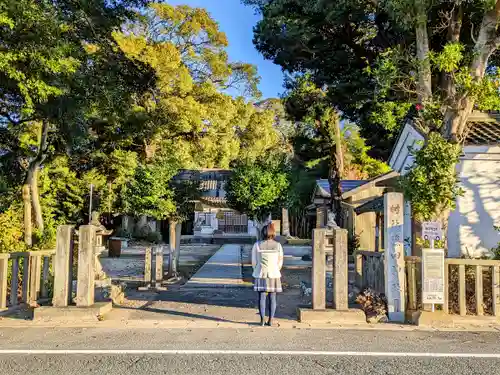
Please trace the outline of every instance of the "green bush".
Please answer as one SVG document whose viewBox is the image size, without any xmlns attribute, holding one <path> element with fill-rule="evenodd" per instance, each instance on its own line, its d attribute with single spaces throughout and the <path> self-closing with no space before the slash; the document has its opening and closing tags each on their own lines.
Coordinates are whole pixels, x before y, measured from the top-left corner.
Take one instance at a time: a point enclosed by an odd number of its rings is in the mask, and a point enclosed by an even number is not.
<svg viewBox="0 0 500 375">
<path fill-rule="evenodd" d="M 23 224 L 23 214 L 21 205 L 13 204 L 7 210 L 0 214 L 0 253 L 23 251 L 27 249 L 24 241 Z"/>
<path fill-rule="evenodd" d="M 162 236 L 160 232 L 150 232 L 147 236 L 146 240 L 149 242 L 156 244 L 159 244 L 163 241 Z"/>
<path fill-rule="evenodd" d="M 144 225 L 144 226 L 135 229 L 133 237 L 138 240 L 142 240 L 153 243 L 158 244 L 162 242 L 162 238 L 161 233 L 153 231 L 151 229 L 148 225 Z"/>
</svg>

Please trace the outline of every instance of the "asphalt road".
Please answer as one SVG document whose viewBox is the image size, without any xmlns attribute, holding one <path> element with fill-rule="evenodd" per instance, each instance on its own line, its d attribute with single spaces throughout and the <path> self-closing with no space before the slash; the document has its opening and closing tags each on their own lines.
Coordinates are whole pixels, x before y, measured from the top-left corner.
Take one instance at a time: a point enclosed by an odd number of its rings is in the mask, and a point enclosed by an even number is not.
<svg viewBox="0 0 500 375">
<path fill-rule="evenodd" d="M 395 374 L 400 375 L 441 374 L 500 374 L 500 349 L 498 345 L 499 333 L 491 332 L 476 333 L 464 332 L 407 332 L 364 330 L 285 330 L 260 328 L 250 329 L 203 329 L 191 330 L 75 328 L 0 328 L 0 374 L 49 374 L 54 375 L 121 374 L 191 374 L 230 374 L 234 375 L 253 374 Z"/>
</svg>

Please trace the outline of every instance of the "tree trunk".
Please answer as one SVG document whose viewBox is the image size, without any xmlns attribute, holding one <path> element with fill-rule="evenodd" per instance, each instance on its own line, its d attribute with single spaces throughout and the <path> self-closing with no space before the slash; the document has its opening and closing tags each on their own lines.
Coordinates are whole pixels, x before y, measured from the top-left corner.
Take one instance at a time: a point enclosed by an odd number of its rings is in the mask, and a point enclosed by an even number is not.
<svg viewBox="0 0 500 375">
<path fill-rule="evenodd" d="M 42 233 L 44 229 L 42 210 L 39 194 L 38 185 L 38 175 L 39 169 L 46 157 L 46 152 L 48 144 L 47 140 L 48 136 L 49 124 L 45 119 L 42 124 L 39 141 L 38 151 L 36 157 L 29 164 L 23 189 L 24 216 L 25 230 L 25 241 L 28 246 L 32 246 L 32 203 L 35 213 L 36 225 Z"/>
<path fill-rule="evenodd" d="M 32 212 L 30 192 L 30 187 L 28 184 L 24 184 L 22 188 L 22 193 L 24 212 L 24 235 L 25 243 L 28 247 L 32 247 Z"/>
<path fill-rule="evenodd" d="M 448 27 L 448 32 L 447 39 L 448 43 L 456 43 L 460 41 L 460 33 L 462 28 L 463 14 L 463 8 L 461 4 L 456 4 L 450 14 L 450 23 Z M 456 85 L 454 79 L 453 73 L 449 72 L 443 72 L 441 79 L 441 89 L 443 93 L 444 97 L 444 102 L 445 108 L 449 106 L 456 98 Z"/>
<path fill-rule="evenodd" d="M 39 193 L 38 186 L 39 166 L 34 169 L 33 174 L 30 184 L 32 197 L 31 195 L 33 205 L 33 209 L 35 216 L 35 220 L 36 226 L 42 234 L 44 231 L 44 224 L 41 204 L 40 203 L 40 198 Z"/>
<path fill-rule="evenodd" d="M 489 58 L 498 48 L 500 44 L 500 38 L 497 34 L 497 25 L 500 19 L 500 0 L 496 0 L 494 7 L 483 15 L 483 17 L 474 48 L 474 57 L 470 65 L 470 73 L 474 81 L 478 82 L 484 77 L 488 63 Z M 460 141 L 466 129 L 467 120 L 474 107 L 475 100 L 466 93 L 461 97 L 456 99 L 450 106 L 445 115 L 444 137 L 454 142 Z"/>
<path fill-rule="evenodd" d="M 427 30 L 427 19 L 426 8 L 424 2 L 417 2 L 417 14 L 416 37 L 417 58 L 419 63 L 418 78 L 418 89 L 419 101 L 422 103 L 428 100 L 432 97 L 432 79 L 429 55 L 429 40 Z"/>
<path fill-rule="evenodd" d="M 343 155 L 341 138 L 340 123 L 338 116 L 336 114 L 332 120 L 334 140 L 330 140 L 330 144 L 334 143 L 330 148 L 330 160 L 329 181 L 331 196 L 331 208 L 335 216 L 335 221 L 338 226 L 343 227 L 342 202 L 341 180 L 343 169 Z"/>
<path fill-rule="evenodd" d="M 342 139 L 340 125 L 340 121 L 338 117 L 339 116 L 335 116 L 334 121 L 335 143 L 335 147 L 336 159 L 335 157 L 336 164 L 336 168 L 338 172 L 339 176 L 339 178 L 342 178 L 344 171 L 344 162 L 342 144 Z"/>
<path fill-rule="evenodd" d="M 330 157 L 329 180 L 330 190 L 331 200 L 330 198 L 331 209 L 335 215 L 335 221 L 338 226 L 342 227 L 342 207 L 341 205 L 342 195 L 340 183 L 341 180 L 340 175 L 340 171 L 338 170 L 337 155 L 334 147 L 331 148 Z"/>
</svg>

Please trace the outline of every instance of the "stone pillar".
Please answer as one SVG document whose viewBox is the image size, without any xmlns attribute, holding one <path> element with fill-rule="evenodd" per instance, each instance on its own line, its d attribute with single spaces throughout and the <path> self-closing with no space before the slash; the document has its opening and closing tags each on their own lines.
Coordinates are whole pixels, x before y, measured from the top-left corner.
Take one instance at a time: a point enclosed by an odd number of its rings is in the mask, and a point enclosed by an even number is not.
<svg viewBox="0 0 500 375">
<path fill-rule="evenodd" d="M 403 228 L 404 242 L 404 252 L 406 256 L 412 256 L 412 223 L 411 206 L 410 202 L 405 200 L 404 205 L 404 224 Z"/>
<path fill-rule="evenodd" d="M 56 241 L 56 253 L 54 261 L 54 285 L 53 300 L 52 302 L 54 307 L 67 307 L 71 298 L 72 286 L 72 261 L 73 239 L 74 227 L 70 225 L 62 225 L 57 228 Z"/>
<path fill-rule="evenodd" d="M 79 227 L 78 252 L 78 266 L 77 289 L 76 303 L 77 307 L 89 307 L 94 305 L 95 282 L 94 251 L 96 232 L 95 226 L 89 225 L 84 225 Z"/>
<path fill-rule="evenodd" d="M 333 285 L 333 308 L 337 310 L 347 310 L 348 308 L 348 238 L 347 229 L 334 228 L 333 231 L 333 242 L 334 240 L 333 249 L 333 279 L 332 277 Z"/>
<path fill-rule="evenodd" d="M 163 280 L 163 247 L 161 246 L 156 246 L 155 251 L 155 286 L 157 289 L 161 288 Z"/>
<path fill-rule="evenodd" d="M 285 237 L 290 237 L 290 231 L 289 218 L 288 209 L 286 208 L 282 208 L 282 235 Z"/>
<path fill-rule="evenodd" d="M 150 247 L 149 247 L 145 249 L 145 262 L 144 281 L 145 285 L 143 285 L 147 288 L 151 288 L 152 274 L 152 251 Z"/>
<path fill-rule="evenodd" d="M 8 269 L 8 254 L 0 254 L 0 311 L 5 310 L 7 307 L 7 291 Z"/>
<path fill-rule="evenodd" d="M 325 253 L 326 237 L 326 229 L 320 228 L 318 229 L 314 229 L 313 234 L 313 246 L 312 285 L 312 306 L 313 310 L 324 310 L 326 307 L 326 257 Z"/>
<path fill-rule="evenodd" d="M 384 196 L 384 211 L 385 251 L 384 255 L 385 275 L 385 292 L 388 302 L 388 307 L 389 321 L 405 322 L 405 273 L 403 225 L 404 211 L 403 193 L 386 193 Z"/>
<path fill-rule="evenodd" d="M 316 208 L 316 228 L 322 228 L 325 226 L 326 218 L 326 208 L 323 206 Z"/>
</svg>

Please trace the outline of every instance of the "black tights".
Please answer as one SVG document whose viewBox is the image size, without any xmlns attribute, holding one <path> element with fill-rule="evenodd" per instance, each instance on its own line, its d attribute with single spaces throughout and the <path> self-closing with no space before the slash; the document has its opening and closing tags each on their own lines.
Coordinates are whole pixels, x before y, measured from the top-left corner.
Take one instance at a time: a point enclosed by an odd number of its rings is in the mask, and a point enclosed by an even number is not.
<svg viewBox="0 0 500 375">
<path fill-rule="evenodd" d="M 266 312 L 266 299 L 268 299 L 269 313 L 269 322 L 270 320 L 271 322 L 274 317 L 276 310 L 276 293 L 273 293 L 259 292 L 259 312 L 262 322 L 265 318 Z"/>
</svg>

